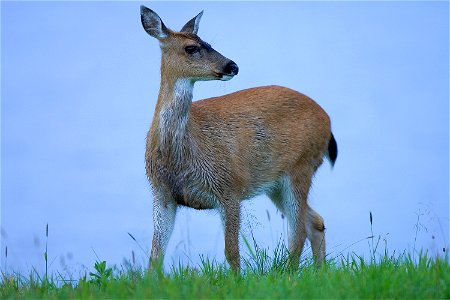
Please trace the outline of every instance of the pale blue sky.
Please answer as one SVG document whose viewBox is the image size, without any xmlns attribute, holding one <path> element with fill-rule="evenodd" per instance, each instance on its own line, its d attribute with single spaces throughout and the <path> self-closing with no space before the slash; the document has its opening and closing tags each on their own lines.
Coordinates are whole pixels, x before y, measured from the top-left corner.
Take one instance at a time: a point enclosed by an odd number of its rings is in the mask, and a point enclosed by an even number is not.
<svg viewBox="0 0 450 300">
<path fill-rule="evenodd" d="M 149 249 L 153 230 L 151 215 L 152 197 L 144 172 L 145 136 L 152 118 L 159 85 L 160 56 L 158 42 L 146 34 L 140 25 L 139 6 L 144 4 L 156 11 L 168 27 L 178 30 L 201 10 L 205 10 L 198 34 L 217 50 L 237 63 L 240 69 L 239 75 L 228 82 L 206 82 L 195 84 L 194 99 L 215 96 L 254 86 L 273 84 L 286 86 L 306 94 L 322 105 L 331 117 L 333 130 L 339 146 L 339 155 L 334 170 L 325 162 L 316 176 L 310 198 L 311 205 L 325 217 L 329 255 L 333 257 L 350 252 L 368 255 L 367 241 L 352 244 L 370 235 L 369 210 L 374 214 L 374 233 L 387 240 L 388 249 L 397 253 L 414 247 L 417 219 L 420 214 L 416 246 L 437 254 L 449 245 L 449 29 L 448 2 L 91 2 L 5 2 L 1 1 L 1 218 L 2 236 L 1 249 L 2 269 L 29 270 L 34 266 L 41 271 L 44 265 L 45 225 L 49 222 L 49 258 L 54 261 L 51 270 L 78 270 L 84 266 L 91 267 L 97 256 L 111 264 L 119 264 L 134 251 L 140 263 L 146 260 L 145 255 L 127 233 L 132 233 L 144 248 Z M 179 260 L 196 265 L 201 254 L 220 261 L 224 260 L 222 228 L 217 213 L 182 209 L 179 213 L 166 258 L 166 265 Z M 243 235 L 253 234 L 262 247 L 273 247 L 286 232 L 285 223 L 267 198 L 259 197 L 243 204 Z M 3 254 L 6 245 L 8 250 L 7 262 Z"/>
</svg>

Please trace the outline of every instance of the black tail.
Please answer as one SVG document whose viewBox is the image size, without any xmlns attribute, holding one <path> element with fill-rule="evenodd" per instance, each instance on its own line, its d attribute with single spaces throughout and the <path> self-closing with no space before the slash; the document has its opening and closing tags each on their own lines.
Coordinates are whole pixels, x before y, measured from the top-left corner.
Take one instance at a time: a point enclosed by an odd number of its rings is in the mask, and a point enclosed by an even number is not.
<svg viewBox="0 0 450 300">
<path fill-rule="evenodd" d="M 333 167 L 337 158 L 338 152 L 337 143 L 335 139 L 333 134 L 331 132 L 331 135 L 328 146 L 328 159 Z"/>
</svg>

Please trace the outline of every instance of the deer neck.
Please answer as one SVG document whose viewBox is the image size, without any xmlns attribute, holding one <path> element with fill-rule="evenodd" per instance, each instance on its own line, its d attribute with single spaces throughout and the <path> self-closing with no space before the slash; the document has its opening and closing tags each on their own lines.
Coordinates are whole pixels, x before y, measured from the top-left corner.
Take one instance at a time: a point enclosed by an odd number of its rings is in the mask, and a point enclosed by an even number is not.
<svg viewBox="0 0 450 300">
<path fill-rule="evenodd" d="M 186 140 L 187 136 L 187 127 L 189 119 L 189 110 L 192 103 L 194 81 L 187 78 L 181 78 L 173 79 L 162 76 L 157 106 L 154 120 L 157 122 L 156 127 L 158 128 L 157 133 L 159 136 L 160 145 L 172 149 L 182 147 Z"/>
</svg>

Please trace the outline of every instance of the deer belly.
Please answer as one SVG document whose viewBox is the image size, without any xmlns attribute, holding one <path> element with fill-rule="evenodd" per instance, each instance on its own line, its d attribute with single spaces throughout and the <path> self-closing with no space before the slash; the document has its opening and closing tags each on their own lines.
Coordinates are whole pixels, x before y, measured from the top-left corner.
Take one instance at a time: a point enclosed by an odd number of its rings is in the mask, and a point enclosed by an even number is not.
<svg viewBox="0 0 450 300">
<path fill-rule="evenodd" d="M 188 184 L 187 176 L 177 176 L 174 178 L 172 177 L 169 185 L 172 193 L 172 197 L 176 202 L 179 205 L 201 210 L 202 209 L 212 209 L 216 207 L 215 203 L 217 203 L 214 196 L 209 189 L 201 184 Z"/>
<path fill-rule="evenodd" d="M 199 191 L 194 188 L 190 187 L 184 187 L 181 192 L 173 195 L 176 202 L 180 205 L 200 210 L 205 209 L 215 209 L 216 205 L 215 197 L 209 193 L 204 191 Z"/>
</svg>

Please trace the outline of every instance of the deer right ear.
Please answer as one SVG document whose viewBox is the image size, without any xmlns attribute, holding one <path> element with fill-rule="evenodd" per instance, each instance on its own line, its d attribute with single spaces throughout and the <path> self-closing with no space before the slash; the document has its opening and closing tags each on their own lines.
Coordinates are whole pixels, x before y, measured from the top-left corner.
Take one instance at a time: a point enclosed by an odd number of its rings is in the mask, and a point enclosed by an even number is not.
<svg viewBox="0 0 450 300">
<path fill-rule="evenodd" d="M 199 26 L 199 23 L 203 14 L 203 11 L 201 11 L 198 15 L 186 23 L 181 30 L 181 32 L 185 32 L 190 33 L 197 34 Z"/>
<path fill-rule="evenodd" d="M 142 5 L 141 5 L 140 9 L 141 19 L 142 24 L 146 32 L 150 35 L 158 39 L 162 39 L 168 36 L 168 30 L 164 24 L 161 19 L 155 12 L 148 8 Z"/>
</svg>

